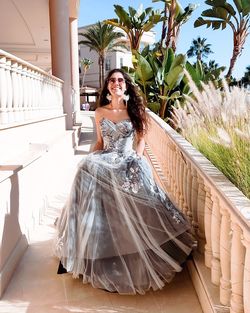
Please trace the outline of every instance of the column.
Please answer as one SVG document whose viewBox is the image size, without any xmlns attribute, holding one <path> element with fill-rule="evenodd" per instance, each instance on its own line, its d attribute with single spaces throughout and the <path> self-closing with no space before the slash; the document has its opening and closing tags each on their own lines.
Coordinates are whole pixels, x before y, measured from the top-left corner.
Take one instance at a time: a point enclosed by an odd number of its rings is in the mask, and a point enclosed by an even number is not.
<svg viewBox="0 0 250 313">
<path fill-rule="evenodd" d="M 74 107 L 75 116 L 74 120 L 76 121 L 79 120 L 78 115 L 79 117 L 80 109 L 80 104 L 79 83 L 79 65 L 78 44 L 78 21 L 79 20 L 71 18 L 73 19 L 70 19 L 70 25 L 71 45 L 71 60 L 72 74 L 72 78 L 73 96 L 72 94 Z"/>
<path fill-rule="evenodd" d="M 63 101 L 64 113 L 67 113 L 66 120 L 66 129 L 72 129 L 73 125 L 73 116 L 72 97 L 71 74 L 71 41 L 70 36 L 69 13 L 69 7 L 68 0 L 49 0 L 50 24 L 51 47 L 52 67 L 52 74 L 57 77 L 64 81 L 63 90 Z"/>
</svg>

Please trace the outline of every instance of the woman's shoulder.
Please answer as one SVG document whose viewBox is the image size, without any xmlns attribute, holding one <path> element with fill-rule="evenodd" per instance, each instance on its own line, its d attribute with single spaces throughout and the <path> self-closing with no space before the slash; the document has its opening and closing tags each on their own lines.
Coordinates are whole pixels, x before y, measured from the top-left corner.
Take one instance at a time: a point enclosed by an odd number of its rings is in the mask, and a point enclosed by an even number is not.
<svg viewBox="0 0 250 313">
<path fill-rule="evenodd" d="M 108 104 L 103 106 L 98 107 L 95 111 L 97 114 L 107 111 L 109 109 L 109 105 Z"/>
<path fill-rule="evenodd" d="M 104 107 L 102 105 L 101 107 L 97 107 L 95 110 L 95 113 L 99 113 L 102 112 Z"/>
<path fill-rule="evenodd" d="M 106 104 L 105 106 L 98 107 L 95 111 L 95 117 L 98 119 L 100 119 L 104 117 L 105 116 L 106 116 L 108 108 Z"/>
</svg>

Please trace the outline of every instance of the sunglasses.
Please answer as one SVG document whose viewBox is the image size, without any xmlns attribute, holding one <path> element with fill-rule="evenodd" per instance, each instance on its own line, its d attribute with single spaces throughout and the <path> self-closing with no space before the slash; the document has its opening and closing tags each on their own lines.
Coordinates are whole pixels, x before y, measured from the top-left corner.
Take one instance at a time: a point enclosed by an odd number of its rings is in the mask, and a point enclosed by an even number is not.
<svg viewBox="0 0 250 313">
<path fill-rule="evenodd" d="M 115 83 L 117 81 L 119 83 L 124 83 L 125 81 L 125 79 L 120 77 L 120 78 L 115 79 L 117 78 L 110 78 L 108 81 L 108 82 L 113 83 Z"/>
</svg>

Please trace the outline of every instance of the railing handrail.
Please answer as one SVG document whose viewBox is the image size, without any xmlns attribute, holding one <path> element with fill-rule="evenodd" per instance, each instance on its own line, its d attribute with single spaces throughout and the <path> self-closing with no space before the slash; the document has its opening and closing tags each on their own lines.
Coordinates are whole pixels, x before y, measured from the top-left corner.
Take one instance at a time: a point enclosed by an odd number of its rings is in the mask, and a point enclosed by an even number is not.
<svg viewBox="0 0 250 313">
<path fill-rule="evenodd" d="M 17 56 L 10 54 L 12 53 L 7 52 L 4 50 L 0 49 L 0 56 L 3 56 L 9 59 L 16 61 L 18 63 L 28 67 L 29 68 L 41 73 L 42 74 L 47 76 L 52 79 L 57 81 L 63 83 L 63 80 L 53 75 L 48 73 L 40 68 L 24 60 L 17 57 Z"/>
<path fill-rule="evenodd" d="M 221 172 L 204 156 L 171 127 L 158 116 L 154 112 L 149 111 L 148 113 L 152 119 L 156 121 L 160 126 L 167 134 L 173 143 L 178 146 L 187 159 L 194 164 L 196 168 L 200 175 L 208 181 L 210 186 L 212 186 L 219 194 L 222 201 L 227 205 L 233 208 L 233 213 L 237 213 L 237 217 L 240 218 L 241 223 L 245 225 L 247 231 L 250 231 L 250 220 L 247 216 L 247 212 L 250 216 L 250 200 Z M 244 208 L 246 212 L 242 211 L 242 207 Z M 185 146 L 184 148 L 183 142 L 185 142 Z"/>
<path fill-rule="evenodd" d="M 63 114 L 63 86 L 64 82 L 60 79 L 29 63 L 3 50 L 0 50 L 0 122 L 1 125 L 11 125 L 17 122 L 26 121 L 39 118 L 41 119 Z"/>
<path fill-rule="evenodd" d="M 180 210 L 185 214 L 191 225 L 192 233 L 196 236 L 198 245 L 197 252 L 194 256 L 196 266 L 190 268 L 192 273 L 197 272 L 193 280 L 203 305 L 204 312 L 216 312 L 216 306 L 221 305 L 232 312 L 250 313 L 250 303 L 249 299 L 250 287 L 250 200 L 233 184 L 208 160 L 179 134 L 161 119 L 153 113 L 149 112 L 151 120 L 150 128 L 146 137 L 148 155 L 157 166 L 155 172 L 162 184 Z M 219 288 L 210 293 L 208 285 L 204 284 L 207 274 L 203 273 L 205 268 L 210 268 L 211 283 Z M 201 285 L 205 287 L 204 293 L 200 292 Z M 202 297 L 207 294 L 206 302 Z M 204 259 L 204 264 L 199 263 Z"/>
</svg>

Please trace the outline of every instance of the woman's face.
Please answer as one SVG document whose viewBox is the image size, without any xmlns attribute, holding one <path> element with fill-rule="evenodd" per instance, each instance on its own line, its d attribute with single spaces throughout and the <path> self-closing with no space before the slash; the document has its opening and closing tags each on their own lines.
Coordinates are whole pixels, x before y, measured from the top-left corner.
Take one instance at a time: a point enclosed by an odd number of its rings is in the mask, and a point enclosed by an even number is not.
<svg viewBox="0 0 250 313">
<path fill-rule="evenodd" d="M 107 86 L 108 90 L 112 97 L 113 96 L 123 96 L 126 89 L 126 84 L 123 74 L 119 72 L 116 72 L 112 74 L 108 81 L 108 85 Z"/>
</svg>

